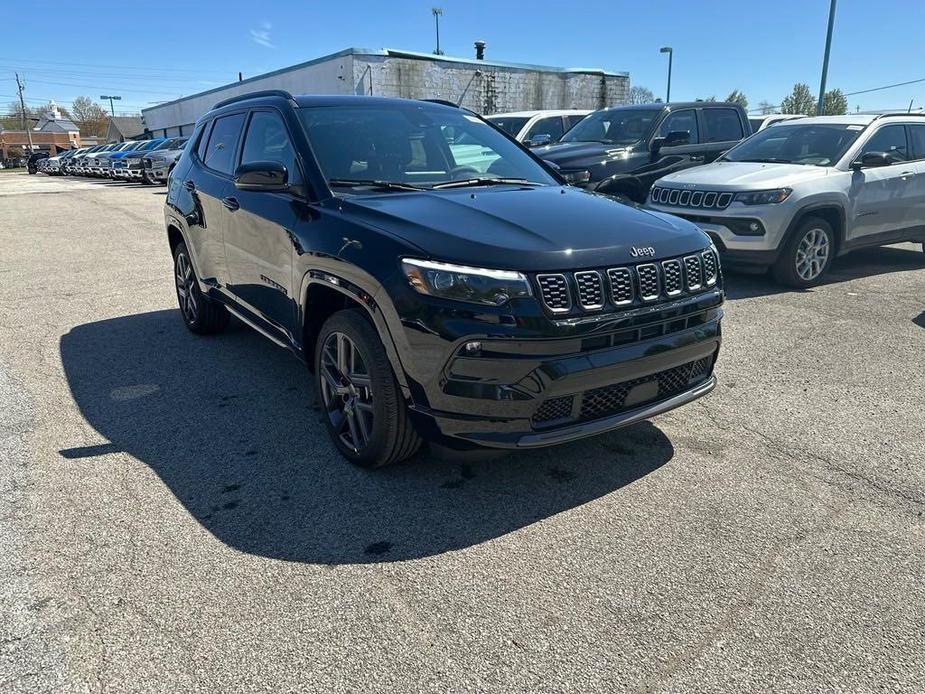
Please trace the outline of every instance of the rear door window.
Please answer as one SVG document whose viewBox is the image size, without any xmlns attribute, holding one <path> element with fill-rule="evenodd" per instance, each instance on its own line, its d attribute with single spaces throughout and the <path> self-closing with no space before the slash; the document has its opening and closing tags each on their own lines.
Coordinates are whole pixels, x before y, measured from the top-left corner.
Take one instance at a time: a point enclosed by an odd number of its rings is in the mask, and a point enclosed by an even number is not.
<svg viewBox="0 0 925 694">
<path fill-rule="evenodd" d="M 925 125 L 912 124 L 908 126 L 910 141 L 912 149 L 911 156 L 917 160 L 925 160 Z"/>
<path fill-rule="evenodd" d="M 702 113 L 705 126 L 705 142 L 711 143 L 716 142 L 738 141 L 744 137 L 744 133 L 738 110 L 726 108 L 703 108 Z"/>
<path fill-rule="evenodd" d="M 208 143 L 202 160 L 206 166 L 218 172 L 229 175 L 233 172 L 235 150 L 243 127 L 245 115 L 240 113 L 217 118 L 208 139 Z"/>
</svg>

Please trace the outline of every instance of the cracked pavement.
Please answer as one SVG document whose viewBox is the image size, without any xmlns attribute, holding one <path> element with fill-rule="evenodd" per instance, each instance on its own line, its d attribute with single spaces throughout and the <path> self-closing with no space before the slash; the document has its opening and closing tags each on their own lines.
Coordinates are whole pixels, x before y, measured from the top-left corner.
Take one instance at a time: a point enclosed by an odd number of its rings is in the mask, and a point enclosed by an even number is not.
<svg viewBox="0 0 925 694">
<path fill-rule="evenodd" d="M 161 212 L 164 188 L 6 173 L 0 175 L 0 689 L 3 693 L 307 691 L 560 692 L 920 692 L 925 678 L 925 357 L 925 253 L 910 244 L 860 252 L 838 260 L 828 284 L 808 292 L 783 291 L 765 278 L 730 274 L 718 388 L 711 396 L 642 425 L 555 449 L 466 463 L 425 456 L 378 473 L 352 469 L 338 458 L 319 423 L 305 370 L 290 356 L 239 324 L 215 339 L 188 335 L 176 310 Z"/>
</svg>

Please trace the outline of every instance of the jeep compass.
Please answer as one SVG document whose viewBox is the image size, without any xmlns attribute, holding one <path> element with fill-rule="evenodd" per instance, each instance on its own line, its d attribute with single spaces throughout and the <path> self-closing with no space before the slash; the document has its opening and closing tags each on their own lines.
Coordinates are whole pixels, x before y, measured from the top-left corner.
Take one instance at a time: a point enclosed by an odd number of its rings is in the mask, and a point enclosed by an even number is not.
<svg viewBox="0 0 925 694">
<path fill-rule="evenodd" d="M 193 333 L 218 333 L 233 315 L 310 365 L 325 424 L 337 449 L 352 463 L 374 467 L 410 457 L 425 440 L 461 450 L 483 447 L 523 449 L 560 443 L 607 431 L 666 411 L 705 395 L 714 387 L 713 367 L 719 350 L 723 295 L 718 255 L 705 234 L 688 221 L 619 204 L 608 197 L 569 186 L 530 151 L 470 111 L 430 102 L 357 96 L 295 96 L 271 90 L 222 101 L 198 121 L 188 147 L 169 179 L 165 215 L 181 317 Z M 479 168 L 466 164 L 473 143 L 480 148 Z"/>
</svg>

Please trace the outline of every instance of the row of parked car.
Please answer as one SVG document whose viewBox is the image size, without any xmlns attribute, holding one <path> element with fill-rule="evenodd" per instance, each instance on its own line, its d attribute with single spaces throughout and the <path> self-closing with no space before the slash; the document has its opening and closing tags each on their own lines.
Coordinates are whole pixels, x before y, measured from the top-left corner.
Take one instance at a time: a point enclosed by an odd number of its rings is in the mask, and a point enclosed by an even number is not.
<svg viewBox="0 0 925 694">
<path fill-rule="evenodd" d="M 140 182 L 148 184 L 165 183 L 182 152 L 188 138 L 180 137 L 130 141 L 87 147 L 67 151 L 55 156 L 38 159 L 34 162 L 30 160 L 28 167 L 29 173 L 44 173 L 50 175 L 62 175 L 96 177 Z"/>
</svg>

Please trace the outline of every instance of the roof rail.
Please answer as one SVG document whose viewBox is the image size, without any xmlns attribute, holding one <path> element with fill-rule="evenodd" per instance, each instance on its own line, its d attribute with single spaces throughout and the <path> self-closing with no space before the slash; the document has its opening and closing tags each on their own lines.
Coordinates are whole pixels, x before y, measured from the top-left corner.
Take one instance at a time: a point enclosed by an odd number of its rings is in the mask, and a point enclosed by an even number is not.
<svg viewBox="0 0 925 694">
<path fill-rule="evenodd" d="M 256 98 L 269 97 L 281 97 L 290 101 L 295 102 L 294 98 L 288 91 L 276 89 L 272 89 L 246 93 L 228 98 L 215 104 L 212 108 L 215 109 L 240 101 Z"/>
<path fill-rule="evenodd" d="M 433 103 L 441 105 L 448 106 L 455 108 L 460 108 L 459 104 L 448 100 L 442 99 L 421 99 L 421 101 Z"/>
<path fill-rule="evenodd" d="M 910 111 L 897 111 L 888 113 L 878 114 L 875 119 L 876 120 L 887 117 L 907 117 L 912 116 L 925 117 L 925 110 L 921 109 Z"/>
</svg>

